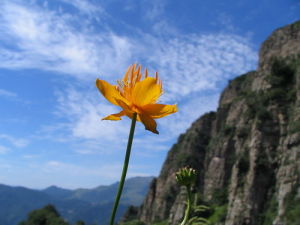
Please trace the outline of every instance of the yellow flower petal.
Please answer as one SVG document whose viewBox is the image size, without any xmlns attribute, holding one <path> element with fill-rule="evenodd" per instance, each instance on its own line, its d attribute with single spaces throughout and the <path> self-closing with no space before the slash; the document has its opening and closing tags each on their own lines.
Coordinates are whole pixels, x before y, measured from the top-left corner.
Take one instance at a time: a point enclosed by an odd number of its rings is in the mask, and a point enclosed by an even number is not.
<svg viewBox="0 0 300 225">
<path fill-rule="evenodd" d="M 131 119 L 133 118 L 133 114 L 136 113 L 138 113 L 133 111 L 132 111 L 130 107 L 125 103 L 121 100 L 117 100 L 118 103 L 123 109 L 124 114 L 130 118 Z M 140 120 L 139 114 L 137 117 L 137 121 L 141 122 L 141 118 Z"/>
<path fill-rule="evenodd" d="M 162 90 L 159 84 L 158 85 L 156 79 L 151 77 L 148 77 L 143 80 L 135 84 L 132 94 L 132 100 L 135 105 L 140 107 L 148 104 L 155 103 L 162 93 Z"/>
<path fill-rule="evenodd" d="M 123 109 L 121 112 L 114 114 L 112 114 L 101 119 L 104 120 L 121 120 L 121 118 L 120 117 L 125 115 L 125 113 Z"/>
<path fill-rule="evenodd" d="M 119 105 L 116 100 L 117 99 L 118 99 L 122 100 L 126 102 L 126 101 L 120 94 L 116 88 L 116 87 L 103 80 L 96 79 L 96 85 L 99 90 L 106 99 L 110 102 L 115 105 Z"/>
<path fill-rule="evenodd" d="M 132 118 L 132 116 L 134 112 L 134 111 L 131 110 L 131 109 L 126 103 L 119 99 L 116 99 L 117 102 L 120 107 L 122 107 L 125 114 L 126 115 L 131 118 Z"/>
<path fill-rule="evenodd" d="M 146 130 L 148 130 L 156 134 L 160 134 L 159 133 L 156 128 L 157 126 L 157 125 L 154 119 L 149 116 L 145 114 L 138 114 L 138 117 L 144 125 Z"/>
<path fill-rule="evenodd" d="M 173 113 L 177 112 L 177 105 L 173 105 L 155 104 L 149 104 L 144 106 L 143 105 L 142 109 L 144 112 L 150 116 L 155 119 L 156 118 L 161 118 Z"/>
</svg>

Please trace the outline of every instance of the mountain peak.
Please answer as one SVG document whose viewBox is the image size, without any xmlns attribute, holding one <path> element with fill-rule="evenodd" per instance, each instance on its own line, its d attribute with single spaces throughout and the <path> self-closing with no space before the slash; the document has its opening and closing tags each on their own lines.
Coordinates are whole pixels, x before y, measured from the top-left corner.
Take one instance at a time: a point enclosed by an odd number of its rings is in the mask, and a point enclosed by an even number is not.
<svg viewBox="0 0 300 225">
<path fill-rule="evenodd" d="M 0 225 L 17 225 L 31 211 L 43 207 L 49 203 L 54 205 L 64 218 L 73 224 L 79 220 L 84 220 L 88 225 L 96 222 L 100 225 L 108 224 L 109 217 L 114 200 L 117 186 L 115 184 L 104 186 L 99 186 L 103 188 L 79 189 L 71 190 L 52 185 L 42 190 L 34 190 L 27 188 L 17 187 L 13 187 L 6 185 L 0 185 Z M 123 196 L 120 203 L 119 213 L 117 214 L 118 218 L 125 212 L 126 208 L 132 205 L 136 206 L 140 205 L 148 189 L 149 184 L 153 177 L 135 177 L 127 180 L 125 184 Z"/>
<path fill-rule="evenodd" d="M 170 225 L 179 224 L 184 213 L 184 206 L 182 202 L 183 190 L 179 188 L 172 174 L 184 166 L 190 166 L 199 171 L 196 190 L 211 209 L 211 217 L 214 224 L 239 225 L 276 224 L 288 225 L 295 224 L 300 220 L 299 207 L 300 202 L 299 193 L 300 188 L 299 171 L 300 159 L 299 154 L 300 142 L 300 21 L 275 31 L 261 46 L 258 69 L 232 80 L 222 94 L 217 112 L 205 115 L 198 119 L 185 134 L 181 135 L 177 142 L 171 149 L 168 154 L 159 176 L 152 184 L 143 204 L 138 211 L 138 218 L 147 225 L 162 221 L 169 221 Z"/>
</svg>

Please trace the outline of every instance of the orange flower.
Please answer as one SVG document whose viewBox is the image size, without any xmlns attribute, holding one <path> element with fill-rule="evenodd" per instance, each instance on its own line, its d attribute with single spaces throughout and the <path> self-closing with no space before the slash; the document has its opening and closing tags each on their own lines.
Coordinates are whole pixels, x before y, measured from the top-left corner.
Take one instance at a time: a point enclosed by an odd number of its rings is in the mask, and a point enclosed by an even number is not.
<svg viewBox="0 0 300 225">
<path fill-rule="evenodd" d="M 122 80 L 118 81 L 118 85 L 112 85 L 105 81 L 97 79 L 96 81 L 96 85 L 99 90 L 106 99 L 113 104 L 121 107 L 123 109 L 118 113 L 107 116 L 102 120 L 121 120 L 121 117 L 125 115 L 132 118 L 133 114 L 137 112 L 137 120 L 143 123 L 146 129 L 154 133 L 159 134 L 156 129 L 157 125 L 154 119 L 161 118 L 173 113 L 177 112 L 177 105 L 171 105 L 157 104 L 156 102 L 163 92 L 162 87 L 162 82 L 158 79 L 158 75 L 157 71 L 155 77 L 148 77 L 148 70 L 146 69 L 142 77 L 141 66 L 133 65 L 128 67 L 128 69 Z"/>
</svg>

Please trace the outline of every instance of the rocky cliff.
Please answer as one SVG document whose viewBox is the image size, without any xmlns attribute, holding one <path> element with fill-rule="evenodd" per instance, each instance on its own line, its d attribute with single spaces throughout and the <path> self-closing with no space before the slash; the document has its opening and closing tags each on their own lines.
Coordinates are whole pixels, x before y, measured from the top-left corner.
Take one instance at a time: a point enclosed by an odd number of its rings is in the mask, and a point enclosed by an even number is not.
<svg viewBox="0 0 300 225">
<path fill-rule="evenodd" d="M 185 205 L 181 202 L 185 192 L 179 188 L 175 181 L 174 174 L 180 167 L 187 166 L 195 168 L 198 172 L 196 191 L 201 194 L 203 200 L 213 208 L 214 219 L 212 224 L 233 225 L 300 225 L 300 102 L 300 21 L 272 32 L 271 36 L 262 44 L 259 57 L 259 64 L 257 69 L 241 76 L 230 82 L 228 86 L 221 95 L 217 111 L 206 114 L 193 123 L 186 133 L 180 136 L 177 143 L 170 150 L 158 178 L 153 181 L 147 196 L 138 212 L 138 219 L 149 225 L 159 221 L 165 221 L 169 224 L 178 224 L 183 215 Z"/>
</svg>

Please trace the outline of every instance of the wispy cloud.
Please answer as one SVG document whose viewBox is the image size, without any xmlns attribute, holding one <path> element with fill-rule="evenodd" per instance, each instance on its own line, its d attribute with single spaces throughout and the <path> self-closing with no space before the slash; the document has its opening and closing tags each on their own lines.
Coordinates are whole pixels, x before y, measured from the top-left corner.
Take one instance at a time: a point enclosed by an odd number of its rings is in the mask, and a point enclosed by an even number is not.
<svg viewBox="0 0 300 225">
<path fill-rule="evenodd" d="M 98 5 L 92 4 L 90 1 L 86 0 L 61 0 L 61 1 L 71 5 L 77 9 L 81 12 L 89 15 L 90 16 L 99 16 L 99 14 L 103 13 L 104 10 Z"/>
<path fill-rule="evenodd" d="M 122 168 L 122 164 L 115 164 L 103 165 L 99 167 L 95 168 L 90 168 L 82 167 L 78 165 L 70 163 L 68 163 L 60 161 L 48 161 L 45 166 L 44 169 L 46 172 L 51 173 L 55 170 L 60 172 L 64 171 L 66 173 L 76 175 L 74 174 L 86 175 L 90 175 L 92 174 L 107 178 L 114 177 L 119 175 L 119 170 L 123 169 Z"/>
<path fill-rule="evenodd" d="M 169 89 L 174 92 L 179 87 L 175 83 L 180 79 L 186 79 L 185 88 L 179 92 L 184 95 L 194 90 L 213 88 L 219 80 L 232 74 L 237 74 L 248 70 L 256 60 L 256 54 L 247 40 L 239 36 L 228 34 L 185 35 L 170 37 L 168 41 L 149 36 L 137 31 L 140 37 L 121 36 L 99 24 L 104 28 L 99 34 L 76 23 L 79 18 L 40 7 L 10 2 L 3 3 L 0 29 L 2 38 L 8 47 L 14 44 L 13 48 L 2 47 L 0 57 L 1 61 L 0 68 L 36 68 L 46 70 L 52 70 L 85 79 L 94 78 L 100 73 L 102 77 L 120 73 L 131 63 L 137 60 L 145 62 L 161 72 L 169 82 Z M 86 10 L 94 8 L 86 1 L 71 1 L 75 6 Z M 160 4 L 152 4 L 155 14 L 159 13 Z M 72 4 L 69 0 L 64 1 Z"/>
<path fill-rule="evenodd" d="M 118 180 L 122 169 L 122 163 L 114 162 L 104 162 L 93 165 L 91 162 L 88 166 L 83 164 L 72 162 L 67 162 L 59 160 L 51 160 L 45 161 L 38 157 L 39 160 L 34 160 L 31 158 L 22 159 L 26 163 L 13 161 L 9 162 L 0 160 L 0 170 L 4 173 L 0 173 L 1 182 L 10 184 L 11 185 L 20 185 L 33 188 L 44 188 L 51 185 L 58 185 L 67 188 L 89 187 L 90 188 L 98 186 L 99 184 L 106 185 L 111 184 L 117 180 Z M 151 176 L 146 172 L 140 172 L 142 167 L 145 168 L 145 165 L 140 165 L 132 166 L 131 164 L 127 178 L 138 176 Z"/>
<path fill-rule="evenodd" d="M 114 15 L 108 15 L 105 7 L 106 1 L 70 0 L 59 0 L 46 4 L 36 1 L 14 0 L 5 0 L 0 2 L 0 67 L 13 70 L 34 69 L 51 72 L 58 82 L 53 98 L 56 102 L 54 108 L 49 109 L 56 116 L 48 121 L 42 120 L 40 125 L 42 129 L 33 133 L 28 139 L 0 133 L 0 139 L 5 146 L 0 145 L 0 153 L 5 154 L 13 147 L 19 148 L 28 146 L 32 141 L 51 143 L 60 146 L 54 151 L 49 143 L 49 150 L 33 149 L 23 152 L 22 161 L 26 161 L 23 166 L 15 160 L 9 166 L 15 170 L 0 179 L 9 181 L 14 176 L 15 182 L 30 186 L 37 184 L 43 187 L 52 184 L 66 184 L 66 176 L 70 187 L 79 187 L 78 180 L 83 184 L 91 186 L 101 183 L 110 183 L 118 179 L 122 165 L 113 160 L 105 161 L 124 154 L 131 119 L 125 118 L 121 121 L 101 121 L 101 118 L 109 114 L 119 112 L 119 108 L 108 103 L 94 86 L 95 78 L 100 78 L 112 83 L 121 77 L 131 63 L 140 62 L 149 69 L 152 76 L 157 70 L 163 83 L 165 93 L 161 99 L 161 103 L 178 104 L 179 111 L 175 114 L 157 120 L 160 135 L 158 136 L 146 131 L 141 123 L 137 124 L 132 157 L 136 159 L 131 165 L 128 176 L 158 174 L 158 164 L 174 142 L 179 134 L 185 132 L 192 122 L 204 113 L 216 109 L 220 92 L 229 79 L 255 68 L 258 55 L 247 38 L 231 33 L 231 18 L 224 16 L 228 29 L 219 33 L 192 33 L 180 32 L 178 27 L 171 26 L 164 14 L 166 1 L 157 0 L 151 1 L 132 1 L 120 4 L 130 6 L 121 10 L 126 15 L 137 11 L 142 12 L 141 24 L 149 24 L 149 33 L 129 21 L 117 21 L 121 16 L 114 20 Z M 4 88 L 0 90 L 0 97 L 11 98 L 21 98 L 16 94 Z M 60 148 L 65 148 L 69 150 L 60 152 L 58 158 L 51 155 Z M 88 166 L 81 162 L 75 163 L 78 158 L 88 161 Z M 145 162 L 146 157 L 152 159 Z M 4 160 L 0 166 L 6 165 Z M 64 159 L 66 153 L 70 154 Z M 18 176 L 21 172 L 23 177 Z M 97 163 L 93 163 L 94 158 Z"/>
<path fill-rule="evenodd" d="M 127 137 L 130 124 L 130 120 L 125 117 L 120 121 L 101 121 L 101 117 L 118 112 L 120 108 L 113 106 L 105 100 L 103 96 L 96 90 L 83 92 L 73 87 L 71 87 L 63 92 L 57 92 L 58 100 L 58 106 L 56 114 L 66 122 L 65 126 L 57 125 L 59 130 L 63 130 L 64 132 L 53 130 L 52 134 L 57 135 L 63 133 L 74 141 L 76 140 L 73 150 L 80 154 L 115 154 L 120 151 L 121 146 L 126 144 Z M 204 113 L 215 110 L 219 96 L 218 94 L 210 94 L 212 95 L 199 96 L 187 99 L 179 104 L 179 112 L 171 116 L 157 120 L 160 135 L 158 136 L 144 130 L 142 124 L 138 123 L 135 141 L 135 148 L 148 152 L 152 152 L 167 151 L 170 147 L 170 141 L 173 142 L 178 135 L 186 130 L 194 120 Z"/>
<path fill-rule="evenodd" d="M 0 134 L 0 139 L 8 141 L 10 144 L 16 147 L 25 147 L 31 142 L 27 139 L 21 138 L 17 138 L 10 135 L 4 134 Z"/>
<path fill-rule="evenodd" d="M 136 148 L 151 152 L 167 151 L 172 140 L 187 129 L 194 120 L 204 113 L 216 109 L 219 93 L 228 80 L 253 68 L 257 60 L 257 56 L 250 43 L 246 38 L 229 33 L 181 34 L 172 28 L 162 16 L 164 8 L 163 3 L 155 1 L 145 17 L 152 21 L 153 29 L 168 31 L 165 38 L 143 33 L 137 27 L 122 35 L 100 20 L 97 25 L 97 32 L 93 27 L 81 25 L 79 16 L 33 4 L 27 4 L 23 1 L 15 1 L 11 0 L 0 4 L 2 12 L 0 16 L 0 41 L 5 44 L 0 45 L 0 68 L 15 69 L 37 69 L 47 71 L 55 71 L 57 76 L 62 75 L 70 77 L 68 85 L 56 93 L 57 102 L 56 115 L 63 122 L 44 127 L 42 138 L 49 138 L 57 142 L 73 143 L 73 150 L 79 154 L 116 154 L 121 144 L 125 143 L 128 134 L 129 120 L 125 119 L 117 122 L 107 121 L 101 121 L 101 117 L 118 112 L 118 108 L 110 105 L 98 92 L 94 86 L 94 81 L 97 76 L 112 82 L 122 76 L 128 65 L 134 62 L 141 62 L 149 68 L 152 73 L 158 71 L 163 82 L 165 93 L 162 97 L 162 103 L 178 104 L 179 112 L 169 117 L 157 120 L 161 135 L 155 137 L 145 131 L 142 125 L 138 124 L 137 129 L 141 136 L 137 135 L 135 141 Z M 82 0 L 61 0 L 65 4 L 70 4 L 81 12 L 90 15 L 99 13 L 105 15 L 104 9 L 100 6 L 95 7 L 91 2 Z M 28 145 L 26 140 L 15 139 L 4 135 L 0 137 L 20 147 Z M 56 165 L 69 170 L 76 169 L 69 165 L 59 164 Z M 14 95 L 3 90 L 2 95 Z M 48 166 L 56 166 L 52 161 Z"/>
<path fill-rule="evenodd" d="M 111 140 L 119 137 L 124 135 L 125 131 L 123 121 L 120 121 L 121 124 L 116 124 L 116 122 L 106 121 L 101 121 L 101 116 L 105 116 L 113 113 L 119 110 L 115 107 L 106 103 L 103 98 L 98 92 L 95 87 L 94 91 L 89 92 L 83 92 L 78 90 L 73 87 L 71 87 L 64 92 L 57 92 L 58 102 L 57 115 L 63 118 L 72 124 L 70 127 L 70 131 L 74 137 L 80 138 L 91 139 L 95 139 L 101 137 L 107 140 Z"/>
<path fill-rule="evenodd" d="M 171 136 L 175 138 L 180 134 L 185 132 L 191 125 L 194 121 L 204 114 L 211 111 L 215 111 L 217 107 L 219 96 L 217 92 L 212 94 L 208 94 L 204 95 L 199 94 L 195 97 L 191 97 L 186 99 L 186 101 L 182 101 L 179 105 L 179 111 L 171 117 L 163 119 L 159 121 L 161 128 L 167 129 L 167 133 Z"/>
<path fill-rule="evenodd" d="M 0 96 L 10 98 L 16 98 L 17 96 L 17 94 L 13 92 L 5 90 L 6 89 L 0 89 Z"/>
<path fill-rule="evenodd" d="M 32 160 L 30 159 L 35 159 L 39 157 L 39 155 L 35 154 L 28 154 L 21 156 L 25 159 Z"/>
<path fill-rule="evenodd" d="M 40 168 L 46 173 L 49 174 L 56 173 L 60 174 L 56 179 L 63 179 L 66 177 L 76 177 L 76 179 L 81 179 L 86 180 L 86 177 L 93 177 L 95 181 L 89 181 L 90 183 L 94 183 L 95 187 L 97 184 L 98 186 L 100 179 L 102 184 L 110 184 L 116 180 L 118 180 L 123 166 L 121 163 L 112 163 L 106 164 L 104 163 L 100 166 L 95 167 L 95 166 L 86 167 L 75 164 L 62 162 L 62 161 L 47 161 L 44 167 Z M 144 173 L 138 172 L 140 166 L 132 166 L 128 174 L 127 178 L 138 176 L 151 176 L 151 174 Z M 76 184 L 75 187 L 79 187 Z M 54 183 L 58 183 L 57 181 Z M 88 185 L 91 186 L 91 184 Z"/>
<path fill-rule="evenodd" d="M 127 38 L 115 35 L 109 31 L 104 31 L 100 34 L 96 34 L 89 30 L 74 24 L 78 18 L 72 17 L 67 14 L 63 14 L 40 7 L 5 1 L 1 6 L 2 8 L 0 31 L 2 40 L 8 47 L 1 46 L 0 62 L 0 67 L 5 68 L 15 69 L 34 68 L 46 70 L 50 70 L 73 75 L 81 78 L 94 77 L 101 71 L 105 73 L 115 73 L 120 71 L 110 62 L 116 62 L 120 65 L 127 66 L 131 53 L 131 43 Z"/>
<path fill-rule="evenodd" d="M 5 146 L 1 145 L 0 146 L 0 154 L 4 154 L 8 152 L 9 150 L 10 149 Z"/>
<path fill-rule="evenodd" d="M 166 85 L 165 88 L 169 98 L 179 99 L 195 92 L 211 90 L 216 90 L 220 83 L 242 73 L 254 68 L 257 58 L 257 54 L 253 50 L 249 42 L 245 39 L 235 35 L 227 34 L 209 34 L 207 35 L 196 35 L 184 36 L 167 41 L 167 43 L 155 41 L 156 48 L 154 48 L 154 53 L 150 57 L 151 61 L 160 72 Z"/>
<path fill-rule="evenodd" d="M 30 68 L 37 68 L 43 70 L 52 70 L 73 76 L 84 80 L 93 81 L 98 75 L 112 81 L 121 75 L 129 64 L 135 61 L 142 61 L 153 71 L 158 70 L 163 81 L 165 93 L 161 101 L 180 104 L 179 113 L 169 119 L 161 120 L 161 124 L 168 123 L 168 133 L 172 136 L 184 131 L 190 123 L 204 112 L 214 109 L 217 102 L 218 94 L 212 94 L 201 97 L 203 92 L 212 91 L 219 92 L 221 87 L 228 79 L 254 68 L 257 58 L 256 53 L 247 39 L 236 35 L 223 33 L 213 34 L 199 34 L 171 36 L 167 39 L 162 39 L 149 35 L 140 36 L 138 31 L 136 37 L 128 36 L 120 36 L 111 30 L 105 29 L 98 33 L 75 24 L 76 16 L 51 10 L 37 5 L 30 5 L 22 4 L 18 1 L 5 1 L 2 5 L 3 11 L 1 18 L 0 30 L 2 39 L 6 45 L 2 45 L 2 50 L 0 56 L 0 67 L 15 69 Z M 85 89 L 79 89 L 74 86 L 57 94 L 58 102 L 58 115 L 64 118 L 66 122 L 57 126 L 71 134 L 75 138 L 82 138 L 87 140 L 96 139 L 100 137 L 111 140 L 115 137 L 123 137 L 127 132 L 123 127 L 126 122 L 122 121 L 118 124 L 110 121 L 100 122 L 100 117 L 117 111 L 118 109 L 106 103 L 95 90 Z M 80 0 L 73 1 L 63 0 L 64 3 L 70 4 L 82 11 L 92 13 L 96 10 L 104 11 L 100 6 L 95 6 L 88 1 Z M 149 13 L 153 18 L 161 16 L 163 9 L 163 3 L 154 2 Z M 5 96 L 14 94 L 2 91 Z M 80 84 L 87 87 L 89 83 L 85 82 Z M 208 100 L 209 104 L 200 104 Z M 80 152 L 89 152 L 81 148 Z M 13 48 L 7 47 L 14 44 Z M 173 125 L 169 126 L 171 120 Z"/>
<path fill-rule="evenodd" d="M 146 6 L 145 9 L 146 12 L 145 15 L 146 18 L 151 20 L 153 21 L 157 21 L 159 17 L 160 18 L 163 17 L 166 2 L 163 0 L 155 0 L 151 1 L 145 1 L 140 4 Z M 145 3 L 148 2 L 148 4 Z"/>
</svg>

